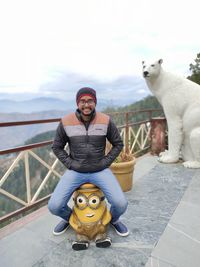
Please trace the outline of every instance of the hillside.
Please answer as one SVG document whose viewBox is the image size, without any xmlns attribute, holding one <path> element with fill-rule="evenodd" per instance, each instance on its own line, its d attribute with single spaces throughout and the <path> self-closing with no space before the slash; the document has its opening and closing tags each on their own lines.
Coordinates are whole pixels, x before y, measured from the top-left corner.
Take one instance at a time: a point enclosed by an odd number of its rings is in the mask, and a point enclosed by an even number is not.
<svg viewBox="0 0 200 267">
<path fill-rule="evenodd" d="M 160 104 L 157 99 L 153 96 L 149 95 L 143 99 L 133 103 L 132 104 L 117 108 L 113 107 L 111 107 L 107 108 L 103 111 L 107 113 L 113 112 L 117 112 L 132 111 L 136 110 L 153 109 L 162 109 L 161 105 Z"/>
<path fill-rule="evenodd" d="M 112 114 L 114 112 L 122 112 L 135 111 L 151 109 L 157 109 L 162 110 L 162 107 L 154 96 L 147 96 L 147 97 L 130 105 L 124 106 L 125 107 L 115 108 L 111 107 L 104 110 L 105 114 L 106 113 Z M 128 121 L 132 123 L 149 119 L 148 114 L 149 113 L 138 113 L 136 114 L 129 114 Z M 111 116 L 116 124 L 119 125 L 123 125 L 125 122 L 125 116 L 124 114 L 120 114 L 116 116 Z M 159 116 L 163 114 L 162 112 L 156 112 L 156 111 L 152 113 L 153 118 L 154 117 Z"/>
</svg>

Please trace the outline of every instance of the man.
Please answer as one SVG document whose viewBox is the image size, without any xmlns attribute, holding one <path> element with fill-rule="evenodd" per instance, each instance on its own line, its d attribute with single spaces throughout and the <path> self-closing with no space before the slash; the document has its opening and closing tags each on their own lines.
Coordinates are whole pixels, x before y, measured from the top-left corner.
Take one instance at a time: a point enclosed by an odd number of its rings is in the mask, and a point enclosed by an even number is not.
<svg viewBox="0 0 200 267">
<path fill-rule="evenodd" d="M 69 225 L 69 220 L 72 210 L 67 204 L 73 193 L 81 184 L 88 183 L 92 183 L 101 189 L 111 206 L 110 210 L 112 217 L 111 223 L 117 233 L 121 236 L 127 236 L 129 233 L 127 227 L 118 219 L 126 210 L 128 204 L 123 192 L 117 180 L 109 168 L 108 168 L 118 155 L 123 148 L 123 144 L 117 128 L 110 118 L 105 114 L 94 111 L 97 103 L 96 94 L 94 89 L 88 87 L 84 87 L 77 92 L 76 99 L 78 108 L 75 113 L 67 114 L 61 121 L 58 126 L 52 148 L 57 157 L 68 169 L 61 178 L 54 191 L 48 203 L 48 207 L 52 214 L 59 216 L 63 219 L 55 228 L 53 232 L 56 236 L 65 232 Z M 112 150 L 105 156 L 106 138 L 112 145 Z M 64 148 L 67 142 L 69 145 L 69 155 Z"/>
</svg>

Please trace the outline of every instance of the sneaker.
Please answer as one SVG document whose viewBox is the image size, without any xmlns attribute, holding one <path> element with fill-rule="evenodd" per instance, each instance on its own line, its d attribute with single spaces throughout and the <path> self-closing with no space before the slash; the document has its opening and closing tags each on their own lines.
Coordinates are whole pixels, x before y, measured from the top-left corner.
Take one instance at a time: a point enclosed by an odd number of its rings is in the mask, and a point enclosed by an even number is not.
<svg viewBox="0 0 200 267">
<path fill-rule="evenodd" d="M 106 248 L 111 246 L 111 239 L 108 237 L 104 239 L 99 239 L 95 241 L 96 247 L 102 248 Z"/>
<path fill-rule="evenodd" d="M 118 221 L 115 223 L 111 223 L 111 224 L 115 230 L 118 235 L 123 236 L 127 236 L 129 235 L 129 231 L 128 229 L 122 222 Z"/>
<path fill-rule="evenodd" d="M 57 236 L 58 235 L 64 234 L 63 233 L 67 230 L 69 226 L 69 222 L 62 220 L 60 223 L 59 222 L 55 228 L 54 227 L 53 234 Z"/>
<path fill-rule="evenodd" d="M 87 241 L 74 241 L 72 244 L 72 249 L 79 251 L 80 250 L 86 250 L 89 246 L 89 242 Z"/>
</svg>

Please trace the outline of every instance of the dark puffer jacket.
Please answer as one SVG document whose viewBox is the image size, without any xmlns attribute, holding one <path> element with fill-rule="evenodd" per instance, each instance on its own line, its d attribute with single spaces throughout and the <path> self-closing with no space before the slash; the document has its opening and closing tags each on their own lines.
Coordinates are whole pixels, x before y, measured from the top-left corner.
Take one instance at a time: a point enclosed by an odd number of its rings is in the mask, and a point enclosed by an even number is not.
<svg viewBox="0 0 200 267">
<path fill-rule="evenodd" d="M 61 162 L 69 169 L 74 170 L 78 172 L 93 172 L 100 171 L 110 166 L 115 159 L 123 148 L 123 143 L 118 131 L 115 125 L 110 118 L 110 117 L 102 113 L 94 111 L 91 121 L 87 124 L 82 122 L 79 110 L 77 110 L 76 113 L 72 113 L 64 117 L 59 124 L 57 129 L 55 138 L 52 147 L 54 153 Z M 105 154 L 106 138 L 112 144 L 112 148 L 110 152 L 106 155 Z M 70 153 L 68 154 L 64 148 L 67 142 L 69 145 L 69 149 Z"/>
</svg>

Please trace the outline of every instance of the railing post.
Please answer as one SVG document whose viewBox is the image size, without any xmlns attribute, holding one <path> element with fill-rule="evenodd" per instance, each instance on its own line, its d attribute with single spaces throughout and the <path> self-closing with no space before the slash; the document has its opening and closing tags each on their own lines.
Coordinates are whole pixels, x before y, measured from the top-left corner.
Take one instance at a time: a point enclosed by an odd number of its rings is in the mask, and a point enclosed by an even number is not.
<svg viewBox="0 0 200 267">
<path fill-rule="evenodd" d="M 27 203 L 30 204 L 31 200 L 31 190 L 30 175 L 29 160 L 28 150 L 26 151 L 25 152 L 24 158 L 25 162 L 25 176 L 26 182 L 27 198 Z"/>
<path fill-rule="evenodd" d="M 125 119 L 126 123 L 125 130 L 125 153 L 129 153 L 129 127 L 128 116 L 128 112 L 126 112 L 125 117 L 126 115 Z"/>
<path fill-rule="evenodd" d="M 162 117 L 156 117 L 151 119 L 151 129 L 150 133 L 151 145 L 151 154 L 156 155 L 160 155 L 158 154 L 166 149 L 165 132 L 166 134 L 166 118 Z"/>
<path fill-rule="evenodd" d="M 150 109 L 149 114 L 149 121 L 151 121 L 152 117 L 152 111 Z"/>
</svg>

